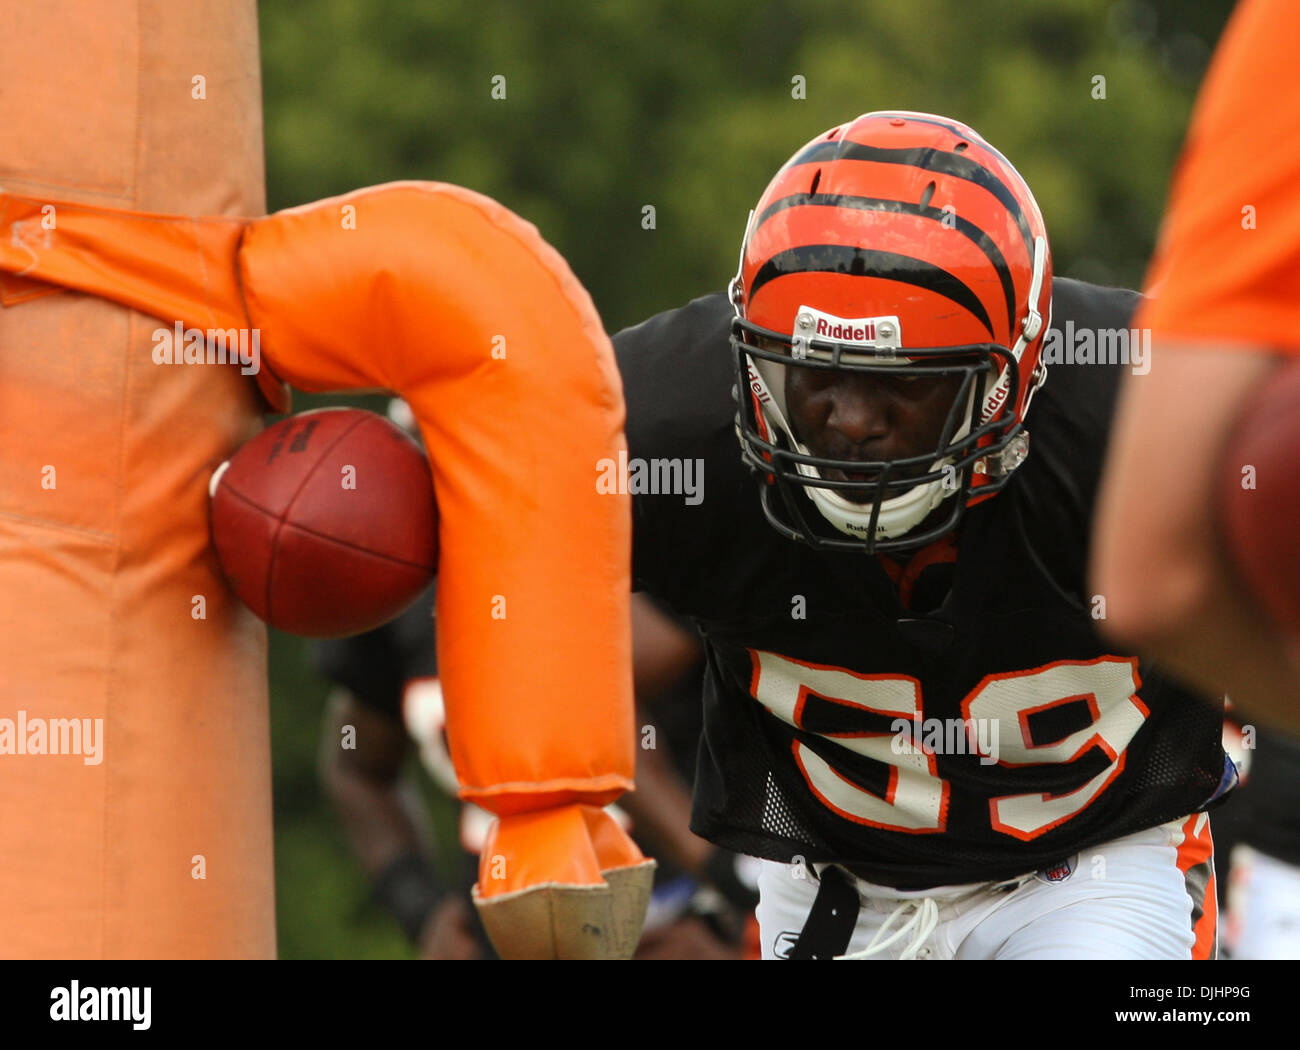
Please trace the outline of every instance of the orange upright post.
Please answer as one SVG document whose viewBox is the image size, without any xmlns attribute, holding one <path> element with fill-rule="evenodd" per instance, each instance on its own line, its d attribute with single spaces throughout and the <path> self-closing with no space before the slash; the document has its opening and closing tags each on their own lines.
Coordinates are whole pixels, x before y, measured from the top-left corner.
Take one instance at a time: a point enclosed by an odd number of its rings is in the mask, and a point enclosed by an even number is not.
<svg viewBox="0 0 1300 1050">
<path fill-rule="evenodd" d="M 22 301 L 43 290 L 19 267 L 1 279 L 0 392 L 0 955 L 7 957 L 271 957 L 275 951 L 265 630 L 227 590 L 209 544 L 206 483 L 211 470 L 258 429 L 262 407 L 255 382 L 231 367 L 156 366 L 150 357 L 159 320 L 98 297 L 68 292 Z M 43 200 L 195 214 L 250 216 L 264 212 L 258 35 L 254 0 L 53 0 L 2 5 L 0 27 L 0 188 Z M 56 203 L 2 231 L 7 246 L 25 257 L 59 238 L 61 213 Z"/>
</svg>

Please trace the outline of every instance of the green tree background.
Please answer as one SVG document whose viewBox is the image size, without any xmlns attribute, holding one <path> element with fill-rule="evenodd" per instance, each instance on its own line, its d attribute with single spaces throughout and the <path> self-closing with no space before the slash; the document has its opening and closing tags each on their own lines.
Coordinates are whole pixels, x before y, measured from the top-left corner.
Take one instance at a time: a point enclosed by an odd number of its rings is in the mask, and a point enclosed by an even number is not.
<svg viewBox="0 0 1300 1050">
<path fill-rule="evenodd" d="M 440 0 L 435 5 L 398 0 L 261 0 L 261 27 L 269 206 L 272 210 L 390 180 L 420 179 L 452 182 L 488 194 L 536 224 L 588 288 L 610 332 L 723 286 L 733 273 L 746 215 L 777 167 L 803 142 L 858 113 L 880 109 L 932 110 L 969 123 L 1013 161 L 1033 188 L 1046 219 L 1058 274 L 1136 287 L 1154 242 L 1170 174 L 1205 64 L 1232 6 L 1230 0 L 834 0 L 662 0 L 547 0 Z M 327 685 L 310 671 L 307 647 L 299 639 L 272 636 L 272 717 L 280 954 L 287 958 L 411 957 L 395 925 L 376 907 L 316 784 L 315 763 Z M 430 793 L 439 839 L 449 857 L 454 847 L 454 806 Z M 298 398 L 297 410 L 344 399 Z M 655 228 L 643 228 L 644 206 L 655 206 Z M 504 77 L 505 99 L 491 97 L 496 76 Z M 379 409 L 381 399 L 351 401 Z"/>
</svg>

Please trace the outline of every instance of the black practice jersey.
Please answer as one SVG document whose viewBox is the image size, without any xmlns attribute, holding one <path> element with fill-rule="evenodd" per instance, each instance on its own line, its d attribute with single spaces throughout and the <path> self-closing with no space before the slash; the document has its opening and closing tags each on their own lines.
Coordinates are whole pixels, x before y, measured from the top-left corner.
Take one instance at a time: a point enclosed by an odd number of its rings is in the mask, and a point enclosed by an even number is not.
<svg viewBox="0 0 1300 1050">
<path fill-rule="evenodd" d="M 703 652 L 671 685 L 657 695 L 643 699 L 638 695 L 638 706 L 641 715 L 649 719 L 656 729 L 658 746 L 664 746 L 674 770 L 688 788 L 693 783 L 697 748 L 703 732 L 703 715 L 700 699 L 704 665 Z M 677 615 L 661 602 L 653 602 L 658 612 L 672 620 L 678 629 L 694 637 L 698 632 L 687 618 Z"/>
<path fill-rule="evenodd" d="M 1222 711 L 1106 645 L 1093 629 L 1105 607 L 1085 587 L 1090 520 L 1122 365 L 1054 364 L 1028 415 L 1029 455 L 1000 493 L 967 511 L 955 536 L 914 556 L 905 572 L 885 557 L 821 550 L 781 537 L 764 519 L 756 480 L 742 464 L 735 430 L 729 305 L 720 293 L 651 319 L 614 338 L 627 399 L 629 462 L 701 461 L 703 490 L 693 496 L 634 493 L 634 582 L 696 622 L 706 638 L 705 729 L 699 752 L 692 827 L 725 848 L 784 862 L 838 861 L 872 882 L 908 889 L 1008 878 L 1046 867 L 1087 847 L 1197 811 L 1215 795 L 1223 778 Z M 1056 329 L 1124 329 L 1138 300 L 1134 293 L 1057 279 L 1052 322 Z"/>
</svg>

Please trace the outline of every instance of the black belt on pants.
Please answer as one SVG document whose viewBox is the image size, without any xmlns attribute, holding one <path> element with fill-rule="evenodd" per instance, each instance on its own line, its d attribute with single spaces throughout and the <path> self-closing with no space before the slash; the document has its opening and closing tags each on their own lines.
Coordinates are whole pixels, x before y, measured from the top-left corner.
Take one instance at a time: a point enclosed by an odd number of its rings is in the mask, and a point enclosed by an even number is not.
<svg viewBox="0 0 1300 1050">
<path fill-rule="evenodd" d="M 856 925 L 861 903 L 858 892 L 850 876 L 838 866 L 830 865 L 821 872 L 817 894 L 799 937 L 786 958 L 793 959 L 829 960 L 846 953 Z"/>
</svg>

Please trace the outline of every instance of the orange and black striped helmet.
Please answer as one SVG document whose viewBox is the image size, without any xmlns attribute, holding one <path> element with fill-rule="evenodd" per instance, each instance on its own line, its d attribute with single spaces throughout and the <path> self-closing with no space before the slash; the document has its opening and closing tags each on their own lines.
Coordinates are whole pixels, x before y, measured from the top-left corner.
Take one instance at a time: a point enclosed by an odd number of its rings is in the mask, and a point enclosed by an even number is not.
<svg viewBox="0 0 1300 1050">
<path fill-rule="evenodd" d="M 801 148 L 776 174 L 751 214 L 731 295 L 736 312 L 732 342 L 742 392 L 737 426 L 746 461 L 766 479 L 763 504 L 774 527 L 813 545 L 871 551 L 915 549 L 953 530 L 964 508 L 999 491 L 1028 450 L 1023 420 L 1031 395 L 1046 375 L 1039 351 L 1050 320 L 1051 262 L 1045 227 L 1031 190 L 1006 158 L 969 127 L 941 116 L 900 111 L 868 113 L 822 134 Z M 783 397 L 787 366 L 898 374 L 961 374 L 963 379 L 937 449 L 908 459 L 872 462 L 831 460 L 811 454 L 791 429 Z M 810 525 L 801 492 L 848 541 Z"/>
</svg>

